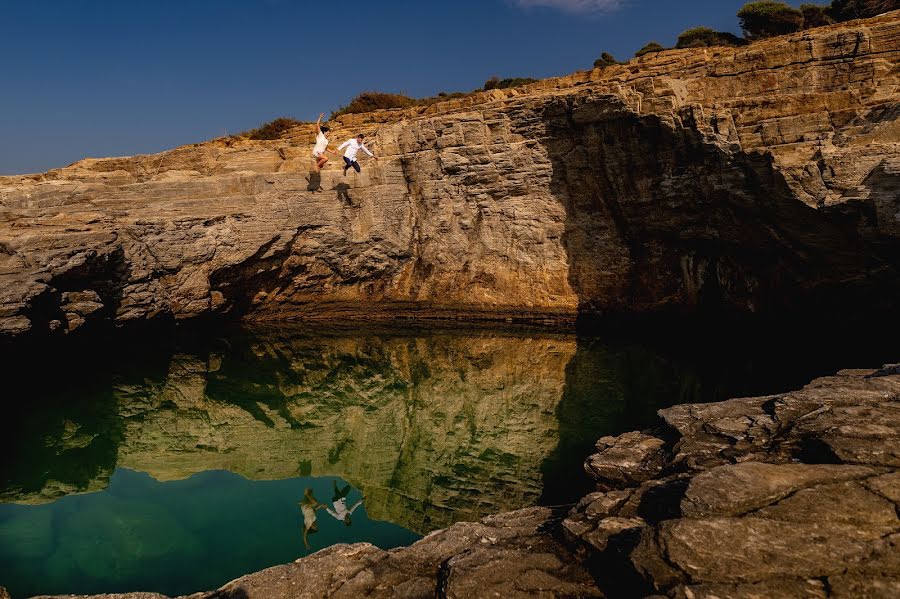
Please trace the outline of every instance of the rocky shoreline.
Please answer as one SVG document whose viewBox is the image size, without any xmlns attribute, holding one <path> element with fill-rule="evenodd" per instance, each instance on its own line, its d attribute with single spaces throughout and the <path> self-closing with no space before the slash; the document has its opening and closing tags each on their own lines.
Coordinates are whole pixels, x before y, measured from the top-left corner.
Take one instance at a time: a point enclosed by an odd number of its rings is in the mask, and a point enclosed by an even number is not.
<svg viewBox="0 0 900 599">
<path fill-rule="evenodd" d="M 660 411 L 661 422 L 656 429 L 600 439 L 584 470 L 596 481 L 596 491 L 584 497 L 574 508 L 528 508 L 438 530 L 410 547 L 387 551 L 365 544 L 334 546 L 297 561 L 240 578 L 213 592 L 191 594 L 190 599 L 256 599 L 284 597 L 639 597 L 655 595 L 676 598 L 733 597 L 897 597 L 900 588 L 900 366 L 888 366 L 879 370 L 852 370 L 816 380 L 796 392 L 707 404 L 681 405 Z M 125 599 L 162 599 L 162 594 L 132 593 L 101 597 Z"/>
</svg>

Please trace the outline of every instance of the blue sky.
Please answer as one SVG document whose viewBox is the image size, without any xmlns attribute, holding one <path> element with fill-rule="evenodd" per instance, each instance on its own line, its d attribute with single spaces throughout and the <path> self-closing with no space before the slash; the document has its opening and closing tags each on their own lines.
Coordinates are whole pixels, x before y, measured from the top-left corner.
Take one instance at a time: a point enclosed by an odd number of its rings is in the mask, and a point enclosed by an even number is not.
<svg viewBox="0 0 900 599">
<path fill-rule="evenodd" d="M 491 75 L 549 77 L 588 68 L 603 50 L 624 60 L 650 39 L 671 45 L 680 31 L 699 24 L 738 33 L 736 13 L 745 0 L 356 0 L 318 3 L 293 0 L 0 0 L 0 174 L 39 172 L 84 158 L 148 153 L 244 130 L 281 115 L 310 120 L 341 105 L 362 90 L 380 90 L 425 97 L 443 91 L 467 91 L 481 86 Z"/>
</svg>

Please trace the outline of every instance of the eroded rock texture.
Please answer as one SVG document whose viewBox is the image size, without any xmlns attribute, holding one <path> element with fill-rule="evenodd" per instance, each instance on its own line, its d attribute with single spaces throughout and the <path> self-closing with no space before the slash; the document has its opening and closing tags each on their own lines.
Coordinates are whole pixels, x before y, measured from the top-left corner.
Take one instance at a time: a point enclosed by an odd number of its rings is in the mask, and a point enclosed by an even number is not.
<svg viewBox="0 0 900 599">
<path fill-rule="evenodd" d="M 607 592 L 627 596 L 658 593 L 674 597 L 890 597 L 900 592 L 900 486 L 900 376 L 869 371 L 847 371 L 815 381 L 800 391 L 769 397 L 732 400 L 715 404 L 678 406 L 659 412 L 668 426 L 659 432 L 670 442 L 645 434 L 639 444 L 631 433 L 598 444 L 599 454 L 586 461 L 586 470 L 598 479 L 600 491 L 585 497 L 562 524 L 570 541 L 581 545 Z M 605 469 L 596 467 L 621 458 L 632 478 L 623 484 L 612 486 Z"/>
<path fill-rule="evenodd" d="M 419 109 L 347 116 L 335 124 L 335 141 L 366 131 L 382 160 L 344 178 L 335 165 L 316 176 L 310 173 L 311 130 L 274 142 L 219 140 L 155 155 L 85 161 L 40 175 L 0 178 L 0 331 L 7 336 L 60 334 L 92 325 L 225 314 L 258 318 L 369 318 L 393 314 L 570 319 L 580 313 L 708 312 L 721 310 L 773 314 L 885 307 L 897 300 L 900 223 L 897 100 L 900 12 L 873 19 L 822 28 L 737 49 L 722 48 L 663 52 L 625 65 L 549 80 L 515 90 L 495 91 Z"/>
</svg>

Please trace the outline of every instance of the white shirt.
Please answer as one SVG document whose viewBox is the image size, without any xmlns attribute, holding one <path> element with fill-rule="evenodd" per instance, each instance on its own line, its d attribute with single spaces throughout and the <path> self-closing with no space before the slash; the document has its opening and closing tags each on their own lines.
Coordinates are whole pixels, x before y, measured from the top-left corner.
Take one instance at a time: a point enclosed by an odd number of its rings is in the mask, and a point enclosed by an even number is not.
<svg viewBox="0 0 900 599">
<path fill-rule="evenodd" d="M 355 137 L 346 141 L 338 147 L 338 152 L 346 147 L 347 149 L 344 156 L 350 160 L 355 161 L 357 153 L 361 149 L 367 154 L 372 157 L 375 155 L 366 147 L 364 143 L 360 143 Z"/>
<path fill-rule="evenodd" d="M 353 507 L 348 510 L 344 498 L 341 498 L 333 503 L 334 510 L 326 507 L 326 511 L 331 515 L 338 520 L 343 521 L 347 515 L 351 514 L 362 504 L 362 500 L 358 501 Z"/>
<path fill-rule="evenodd" d="M 317 136 L 316 141 L 315 147 L 313 152 L 316 156 L 320 155 L 324 153 L 328 145 L 329 141 L 324 134 L 320 131 Z"/>
</svg>

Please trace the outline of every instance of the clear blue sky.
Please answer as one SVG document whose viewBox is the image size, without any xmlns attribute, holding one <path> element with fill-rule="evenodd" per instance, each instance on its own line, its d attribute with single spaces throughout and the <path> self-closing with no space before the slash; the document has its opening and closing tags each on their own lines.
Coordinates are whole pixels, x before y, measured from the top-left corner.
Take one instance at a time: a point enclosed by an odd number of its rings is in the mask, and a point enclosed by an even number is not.
<svg viewBox="0 0 900 599">
<path fill-rule="evenodd" d="M 426 96 L 442 91 L 467 91 L 481 86 L 491 75 L 549 77 L 588 68 L 603 50 L 624 59 L 649 40 L 671 45 L 680 31 L 699 24 L 738 33 L 736 13 L 745 0 L 351 0 L 314 2 L 287 0 L 0 0 L 0 78 L 0 174 L 39 172 L 84 158 L 147 153 L 245 130 L 283 114 L 308 121 L 345 103 L 361 90 L 379 90 Z M 606 10 L 592 10 L 584 5 L 606 5 Z"/>
</svg>

